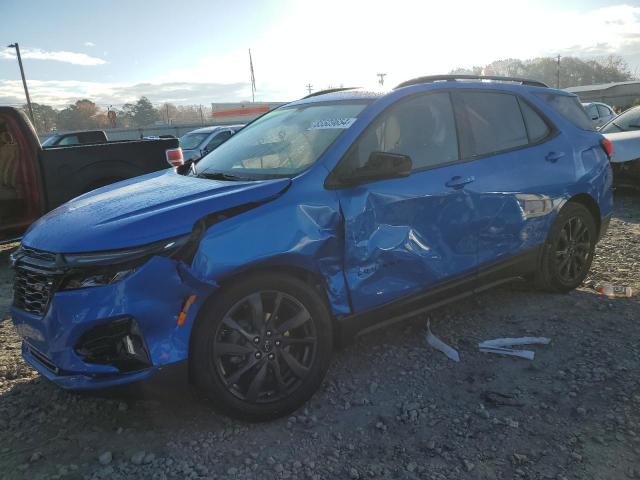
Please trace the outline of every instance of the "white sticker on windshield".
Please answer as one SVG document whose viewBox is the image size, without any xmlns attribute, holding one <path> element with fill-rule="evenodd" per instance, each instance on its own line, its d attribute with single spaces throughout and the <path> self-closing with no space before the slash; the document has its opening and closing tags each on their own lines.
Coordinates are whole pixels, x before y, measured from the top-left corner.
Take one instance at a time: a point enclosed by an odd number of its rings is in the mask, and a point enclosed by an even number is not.
<svg viewBox="0 0 640 480">
<path fill-rule="evenodd" d="M 356 118 L 336 118 L 330 119 L 316 121 L 312 122 L 308 130 L 323 129 L 346 129 L 350 127 L 356 120 Z"/>
</svg>

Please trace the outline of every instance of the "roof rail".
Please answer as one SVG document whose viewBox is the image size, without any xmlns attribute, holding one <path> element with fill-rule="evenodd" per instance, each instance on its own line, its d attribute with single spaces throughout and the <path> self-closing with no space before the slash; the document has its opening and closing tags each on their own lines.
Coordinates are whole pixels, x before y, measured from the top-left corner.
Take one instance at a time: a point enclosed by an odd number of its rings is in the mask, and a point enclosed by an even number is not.
<svg viewBox="0 0 640 480">
<path fill-rule="evenodd" d="M 517 77 L 497 76 L 469 75 L 438 75 L 418 77 L 401 83 L 394 88 L 394 90 L 400 88 L 412 85 L 442 81 L 473 80 L 485 80 L 509 82 L 519 83 L 523 85 L 542 87 L 549 87 L 544 83 L 539 81 Z"/>
<path fill-rule="evenodd" d="M 304 97 L 301 99 L 305 99 L 321 95 L 326 94 L 337 92 L 359 88 L 360 87 L 341 87 L 339 88 L 331 88 L 311 93 L 308 95 Z"/>
</svg>

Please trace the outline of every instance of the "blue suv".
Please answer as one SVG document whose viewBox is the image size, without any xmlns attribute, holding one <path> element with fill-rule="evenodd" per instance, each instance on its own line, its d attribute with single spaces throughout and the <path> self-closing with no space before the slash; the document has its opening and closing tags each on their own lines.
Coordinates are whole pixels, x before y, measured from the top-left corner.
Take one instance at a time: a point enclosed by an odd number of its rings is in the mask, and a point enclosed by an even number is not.
<svg viewBox="0 0 640 480">
<path fill-rule="evenodd" d="M 16 274 L 12 317 L 23 340 L 23 357 L 44 376 L 67 389 L 100 388 L 145 379 L 171 365 L 188 362 L 190 378 L 222 412 L 254 421 L 288 414 L 312 396 L 327 372 L 334 343 L 522 276 L 551 292 L 568 292 L 581 284 L 591 265 L 596 243 L 606 230 L 612 210 L 611 144 L 596 132 L 575 95 L 529 80 L 499 77 L 437 76 L 409 80 L 384 95 L 352 89 L 316 93 L 265 114 L 199 161 L 180 172 L 170 169 L 109 185 L 79 197 L 44 216 L 29 230 L 12 259 Z"/>
</svg>

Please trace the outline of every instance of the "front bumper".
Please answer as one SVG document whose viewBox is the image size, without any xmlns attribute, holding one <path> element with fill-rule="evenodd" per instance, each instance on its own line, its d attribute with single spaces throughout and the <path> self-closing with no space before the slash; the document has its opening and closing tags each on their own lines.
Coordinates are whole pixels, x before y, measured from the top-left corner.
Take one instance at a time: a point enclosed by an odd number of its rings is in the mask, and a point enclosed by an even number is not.
<svg viewBox="0 0 640 480">
<path fill-rule="evenodd" d="M 197 312 L 208 296 L 216 288 L 215 284 L 202 281 L 194 277 L 187 266 L 168 258 L 157 256 L 148 261 L 129 277 L 111 285 L 58 292 L 54 294 L 44 315 L 38 316 L 13 307 L 11 312 L 14 323 L 23 340 L 23 358 L 42 375 L 65 389 L 88 389 L 109 387 L 149 378 L 164 367 L 187 359 L 191 329 Z M 76 350 L 79 341 L 88 331 L 128 317 L 134 320 L 144 341 L 149 357 L 149 367 L 135 371 L 125 371 L 113 365 L 89 363 Z M 185 299 L 191 295 L 196 295 L 197 299 L 190 308 L 183 324 L 179 326 L 177 321 Z"/>
<path fill-rule="evenodd" d="M 141 371 L 129 373 L 101 374 L 88 373 L 82 374 L 67 374 L 56 367 L 52 368 L 52 365 L 47 361 L 43 359 L 42 355 L 35 354 L 33 348 L 27 343 L 23 341 L 22 348 L 22 355 L 26 362 L 36 370 L 40 374 L 49 380 L 55 383 L 62 388 L 73 390 L 87 390 L 112 387 L 147 379 L 151 377 L 158 371 L 158 367 L 152 367 Z"/>
</svg>

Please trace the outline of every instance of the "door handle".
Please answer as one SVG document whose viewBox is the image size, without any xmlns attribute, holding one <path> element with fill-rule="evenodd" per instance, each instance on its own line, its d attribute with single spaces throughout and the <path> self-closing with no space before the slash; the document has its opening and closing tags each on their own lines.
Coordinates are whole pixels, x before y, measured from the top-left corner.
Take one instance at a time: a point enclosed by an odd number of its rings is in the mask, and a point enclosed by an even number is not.
<svg viewBox="0 0 640 480">
<path fill-rule="evenodd" d="M 459 176 L 455 176 L 445 183 L 445 186 L 449 188 L 459 189 L 463 188 L 467 184 L 471 183 L 476 180 L 474 176 L 464 177 Z"/>
<path fill-rule="evenodd" d="M 559 159 L 565 156 L 565 152 L 550 152 L 546 155 L 545 160 L 552 163 L 556 163 Z"/>
</svg>

